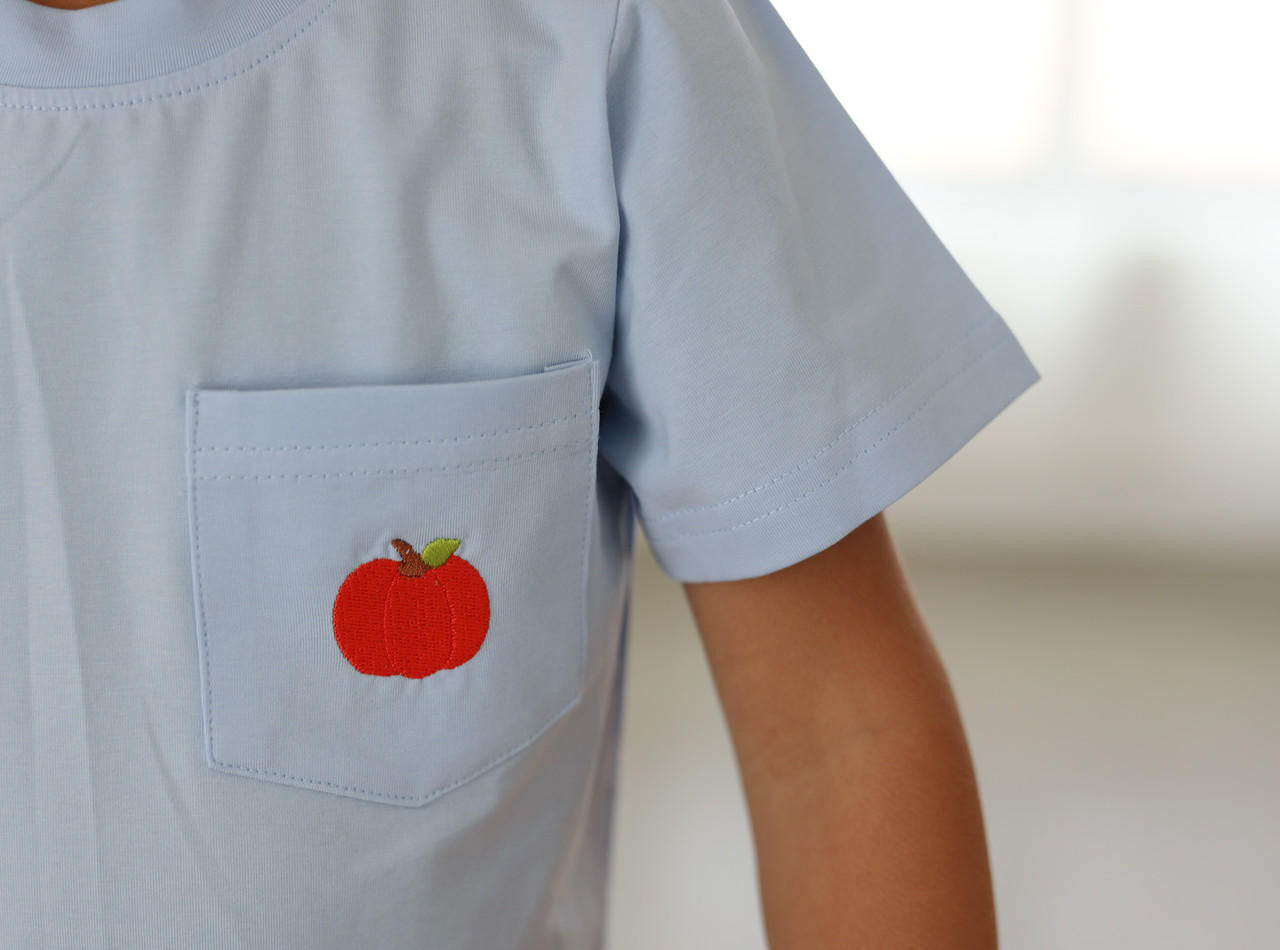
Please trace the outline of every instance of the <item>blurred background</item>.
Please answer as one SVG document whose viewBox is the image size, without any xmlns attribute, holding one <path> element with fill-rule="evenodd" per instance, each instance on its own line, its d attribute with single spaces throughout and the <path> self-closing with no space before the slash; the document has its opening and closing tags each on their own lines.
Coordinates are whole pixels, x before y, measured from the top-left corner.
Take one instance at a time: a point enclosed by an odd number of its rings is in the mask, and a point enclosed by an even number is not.
<svg viewBox="0 0 1280 950">
<path fill-rule="evenodd" d="M 1280 427 L 1280 10 L 1253 0 L 1221 0 L 1211 5 L 1134 0 L 898 0 L 893 4 L 777 0 L 773 3 L 859 127 L 951 251 L 1019 337 L 1044 378 L 886 516 L 957 693 L 982 787 L 1003 947 L 1011 949 L 1280 948 Z M 764 949 L 752 842 L 727 730 L 682 589 L 658 570 L 641 537 L 630 637 L 609 927 L 611 950 Z"/>
</svg>

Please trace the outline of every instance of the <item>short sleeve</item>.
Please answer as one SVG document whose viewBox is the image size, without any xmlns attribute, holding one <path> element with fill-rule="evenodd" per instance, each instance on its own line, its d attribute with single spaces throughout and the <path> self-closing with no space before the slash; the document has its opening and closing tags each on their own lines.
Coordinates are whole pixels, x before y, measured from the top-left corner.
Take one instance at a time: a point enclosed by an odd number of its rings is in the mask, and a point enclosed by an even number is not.
<svg viewBox="0 0 1280 950">
<path fill-rule="evenodd" d="M 920 483 L 1039 377 L 1017 339 L 949 253 L 867 142 L 768 0 L 620 0 L 608 59 L 607 114 L 620 222 L 613 348 L 601 409 L 600 454 L 630 484 L 640 522 L 663 572 L 680 581 L 717 581 L 756 576 L 786 567 L 829 546 Z"/>
</svg>

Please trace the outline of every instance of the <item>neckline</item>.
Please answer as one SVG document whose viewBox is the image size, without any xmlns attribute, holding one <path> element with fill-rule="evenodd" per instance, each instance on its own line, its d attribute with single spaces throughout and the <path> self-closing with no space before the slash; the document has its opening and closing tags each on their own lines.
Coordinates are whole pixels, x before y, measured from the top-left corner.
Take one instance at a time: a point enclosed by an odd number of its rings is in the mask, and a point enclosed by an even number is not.
<svg viewBox="0 0 1280 950">
<path fill-rule="evenodd" d="M 131 83 L 142 83 L 198 67 L 249 42 L 301 8 L 314 7 L 329 0 L 114 0 L 81 9 L 66 10 L 23 0 L 0 0 L 0 86 L 33 90 L 94 90 Z"/>
</svg>

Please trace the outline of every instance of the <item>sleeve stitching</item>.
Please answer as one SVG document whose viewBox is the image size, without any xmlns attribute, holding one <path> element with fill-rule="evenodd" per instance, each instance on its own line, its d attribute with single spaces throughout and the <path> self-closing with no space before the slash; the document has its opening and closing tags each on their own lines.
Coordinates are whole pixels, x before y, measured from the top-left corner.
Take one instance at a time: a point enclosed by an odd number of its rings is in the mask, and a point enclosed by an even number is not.
<svg viewBox="0 0 1280 950">
<path fill-rule="evenodd" d="M 907 381 L 886 395 L 881 402 L 853 420 L 831 439 L 793 467 L 774 476 L 766 481 L 732 496 L 708 504 L 688 506 L 664 512 L 650 519 L 651 524 L 656 525 L 676 517 L 695 512 L 708 511 L 728 506 L 796 474 L 814 462 L 862 424 L 890 405 L 899 395 L 919 380 L 942 359 L 956 350 L 975 334 L 982 330 L 991 330 L 1001 323 L 996 319 L 987 319 L 969 328 L 966 332 L 943 348 Z"/>
<path fill-rule="evenodd" d="M 658 537 L 659 542 L 691 537 L 706 536 L 731 532 L 769 517 L 797 503 L 815 492 L 823 489 L 837 478 L 859 458 L 876 450 L 892 436 L 918 416 L 936 397 L 982 360 L 1001 348 L 1013 343 L 1015 338 L 1010 334 L 986 347 L 953 373 L 944 378 L 936 388 L 918 404 L 913 411 L 873 442 L 856 452 L 830 475 L 806 491 L 783 502 L 770 510 L 743 521 L 724 527 L 700 531 L 680 531 L 668 534 L 658 531 L 652 533 Z"/>
</svg>

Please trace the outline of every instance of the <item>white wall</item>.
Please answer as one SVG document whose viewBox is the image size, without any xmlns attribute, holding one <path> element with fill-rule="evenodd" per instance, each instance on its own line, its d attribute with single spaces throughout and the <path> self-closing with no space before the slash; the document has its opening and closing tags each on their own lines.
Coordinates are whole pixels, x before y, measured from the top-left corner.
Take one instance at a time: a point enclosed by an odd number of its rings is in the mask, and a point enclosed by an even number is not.
<svg viewBox="0 0 1280 950">
<path fill-rule="evenodd" d="M 1233 0 L 1207 7 L 1138 0 L 979 0 L 961 5 L 936 0 L 832 5 L 818 0 L 778 0 L 776 6 L 852 117 L 963 266 L 1020 337 L 1044 378 L 931 479 L 895 507 L 897 530 L 912 543 L 1090 551 L 1220 558 L 1280 558 L 1280 213 L 1280 121 L 1275 120 L 1280 61 L 1271 45 L 1280 31 L 1280 12 Z"/>
</svg>

